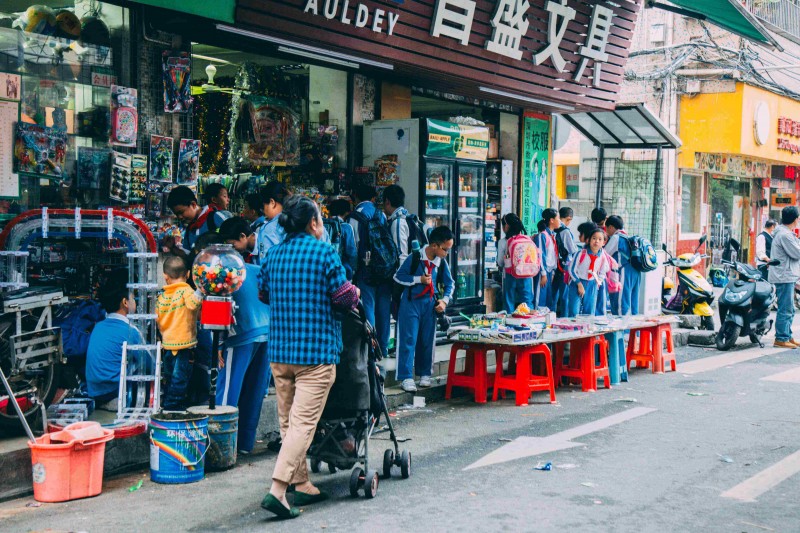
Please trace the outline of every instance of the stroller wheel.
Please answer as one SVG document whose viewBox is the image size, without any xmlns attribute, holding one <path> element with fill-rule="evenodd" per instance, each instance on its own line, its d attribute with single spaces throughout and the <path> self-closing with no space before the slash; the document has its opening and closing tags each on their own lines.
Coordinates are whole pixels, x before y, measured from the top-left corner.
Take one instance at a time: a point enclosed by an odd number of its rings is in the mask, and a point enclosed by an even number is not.
<svg viewBox="0 0 800 533">
<path fill-rule="evenodd" d="M 337 472 L 337 468 L 334 464 L 330 463 L 328 463 L 328 470 L 330 474 L 334 474 Z"/>
<path fill-rule="evenodd" d="M 316 474 L 321 472 L 321 460 L 317 459 L 311 459 L 310 464 L 311 471 Z"/>
<path fill-rule="evenodd" d="M 409 451 L 405 450 L 401 451 L 400 461 L 401 475 L 403 479 L 409 478 L 411 474 L 411 455 Z"/>
<path fill-rule="evenodd" d="M 383 461 L 383 476 L 386 480 L 391 477 L 391 469 L 395 462 L 395 454 L 393 449 L 387 449 L 384 454 Z"/>
<path fill-rule="evenodd" d="M 368 470 L 364 482 L 364 491 L 366 499 L 373 499 L 377 494 L 379 482 L 379 476 L 378 472 L 373 470 Z"/>
<path fill-rule="evenodd" d="M 349 485 L 350 493 L 352 497 L 357 497 L 360 487 L 363 482 L 363 478 L 364 472 L 360 467 L 356 467 L 352 470 Z"/>
</svg>

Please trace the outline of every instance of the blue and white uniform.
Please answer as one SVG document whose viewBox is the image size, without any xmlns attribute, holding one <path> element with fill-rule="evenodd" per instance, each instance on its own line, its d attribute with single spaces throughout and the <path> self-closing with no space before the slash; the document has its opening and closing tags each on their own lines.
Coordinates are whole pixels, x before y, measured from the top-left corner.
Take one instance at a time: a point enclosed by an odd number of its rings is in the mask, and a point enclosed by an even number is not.
<svg viewBox="0 0 800 533">
<path fill-rule="evenodd" d="M 534 278 L 533 283 L 533 289 L 538 296 L 535 300 L 536 308 L 543 307 L 547 307 L 551 310 L 555 310 L 552 294 L 552 285 L 553 275 L 557 267 L 558 253 L 555 240 L 555 234 L 551 229 L 546 229 L 535 236 L 535 243 L 539 251 L 541 258 L 541 270 L 539 275 Z M 546 282 L 544 286 L 541 286 L 541 276 L 546 275 Z"/>
<path fill-rule="evenodd" d="M 633 266 L 630 261 L 631 253 L 631 247 L 627 233 L 623 230 L 619 230 L 610 237 L 605 248 L 607 253 L 613 257 L 621 267 L 623 288 L 617 295 L 611 295 L 611 305 L 612 313 L 616 315 L 639 314 L 639 292 L 641 275 Z"/>
<path fill-rule="evenodd" d="M 506 311 L 512 314 L 521 303 L 525 303 L 530 309 L 534 309 L 533 285 L 532 285 L 534 278 L 516 278 L 505 269 L 511 267 L 510 260 L 508 256 L 508 247 L 507 240 L 504 236 L 498 243 L 497 250 L 497 265 L 499 270 L 502 274 L 503 297 Z"/>
<path fill-rule="evenodd" d="M 260 227 L 257 238 L 257 252 L 259 265 L 262 265 L 267 252 L 270 248 L 282 242 L 285 236 L 285 231 L 278 221 L 280 216 L 276 216 L 269 220 L 266 220 L 264 224 Z"/>
<path fill-rule="evenodd" d="M 567 316 L 574 317 L 579 314 L 592 315 L 596 314 L 598 293 L 601 288 L 605 286 L 605 279 L 612 266 L 612 258 L 601 249 L 596 255 L 588 249 L 584 249 L 574 257 L 569 267 L 570 281 L 567 300 Z M 578 285 L 579 281 L 585 290 L 583 297 L 578 294 Z"/>
<path fill-rule="evenodd" d="M 413 255 L 409 255 L 395 274 L 394 279 L 397 283 L 406 286 L 400 299 L 397 324 L 398 349 L 397 354 L 397 380 L 413 379 L 414 373 L 423 377 L 431 376 L 435 344 L 435 334 L 437 322 L 434 308 L 436 304 L 435 287 L 439 269 L 442 269 L 441 278 L 444 288 L 444 293 L 441 299 L 449 304 L 455 285 L 447 261 L 438 257 L 431 261 L 426 254 L 427 245 L 420 250 L 420 262 L 415 272 L 411 272 Z M 421 283 L 421 276 L 428 274 L 432 277 L 432 283 L 426 286 Z"/>
</svg>

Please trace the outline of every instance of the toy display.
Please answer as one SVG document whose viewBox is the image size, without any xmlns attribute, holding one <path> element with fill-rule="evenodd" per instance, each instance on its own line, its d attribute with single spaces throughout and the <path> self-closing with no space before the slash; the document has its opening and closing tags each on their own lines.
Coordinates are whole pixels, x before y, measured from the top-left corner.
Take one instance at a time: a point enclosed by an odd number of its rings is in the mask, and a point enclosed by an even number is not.
<svg viewBox="0 0 800 533">
<path fill-rule="evenodd" d="M 258 96 L 248 96 L 243 99 L 244 105 L 249 106 L 249 114 L 252 119 L 255 133 L 255 141 L 247 145 L 247 158 L 252 165 L 259 166 L 266 166 L 275 164 L 292 165 L 298 165 L 300 157 L 300 117 L 280 100 Z"/>
<path fill-rule="evenodd" d="M 16 126 L 15 134 L 14 155 L 14 171 L 18 173 L 25 173 L 41 175 L 45 177 L 63 178 L 65 174 L 65 166 L 67 151 L 67 136 L 65 132 L 60 132 L 51 128 L 20 122 Z"/>
<path fill-rule="evenodd" d="M 42 5 L 32 5 L 12 24 L 12 27 L 17 28 L 29 33 L 35 33 L 43 35 L 52 35 L 56 32 L 57 22 L 55 12 L 49 7 Z"/>
<path fill-rule="evenodd" d="M 138 103 L 137 90 L 135 89 L 112 85 L 111 88 L 111 127 L 110 144 L 117 146 L 135 147 L 138 133 L 138 116 L 137 109 Z"/>
<path fill-rule="evenodd" d="M 103 180 L 109 175 L 110 169 L 110 159 L 111 151 L 107 149 L 86 147 L 79 147 L 77 150 L 77 180 L 78 188 L 83 189 L 99 189 Z"/>
<path fill-rule="evenodd" d="M 164 94 L 164 111 L 170 113 L 181 113 L 188 112 L 193 102 L 191 94 L 191 60 L 187 52 L 181 52 L 163 51 L 162 59 Z"/>
<path fill-rule="evenodd" d="M 131 156 L 127 154 L 112 152 L 111 179 L 110 178 L 109 198 L 124 203 L 128 203 L 130 199 L 131 179 Z"/>
<path fill-rule="evenodd" d="M 171 182 L 172 178 L 173 146 L 173 138 L 156 135 L 151 135 L 150 140 L 150 166 L 149 179 L 154 181 Z"/>
<path fill-rule="evenodd" d="M 196 184 L 198 179 L 201 140 L 181 139 L 179 148 L 177 182 L 179 184 Z"/>
<path fill-rule="evenodd" d="M 81 31 L 81 23 L 77 16 L 72 12 L 68 10 L 61 10 L 55 15 L 56 27 L 55 35 L 58 37 L 70 39 L 74 40 L 79 39 Z"/>
<path fill-rule="evenodd" d="M 144 201 L 147 190 L 148 156 L 137 154 L 131 156 L 131 179 L 130 202 L 140 202 Z"/>
<path fill-rule="evenodd" d="M 398 156 L 394 154 L 390 155 L 385 155 L 381 158 L 374 161 L 374 165 L 376 168 L 376 182 L 378 187 L 386 187 L 397 183 L 399 179 L 399 163 Z"/>
</svg>

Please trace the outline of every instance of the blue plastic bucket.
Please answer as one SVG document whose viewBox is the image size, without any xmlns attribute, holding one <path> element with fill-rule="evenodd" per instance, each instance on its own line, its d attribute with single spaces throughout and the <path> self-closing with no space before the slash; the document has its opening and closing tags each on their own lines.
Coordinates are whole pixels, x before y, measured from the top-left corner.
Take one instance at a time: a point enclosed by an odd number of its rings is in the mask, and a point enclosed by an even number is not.
<svg viewBox="0 0 800 533">
<path fill-rule="evenodd" d="M 205 458 L 208 442 L 207 417 L 186 412 L 174 412 L 172 413 L 159 413 L 152 416 L 149 427 L 150 439 L 150 462 L 151 480 L 158 483 L 177 484 L 195 482 L 203 479 Z"/>
<path fill-rule="evenodd" d="M 188 409 L 189 413 L 208 417 L 209 449 L 206 456 L 206 471 L 217 471 L 226 470 L 235 466 L 237 458 L 238 423 L 239 415 L 238 408 L 232 406 L 218 405 L 213 411 L 206 406 L 195 406 Z"/>
</svg>

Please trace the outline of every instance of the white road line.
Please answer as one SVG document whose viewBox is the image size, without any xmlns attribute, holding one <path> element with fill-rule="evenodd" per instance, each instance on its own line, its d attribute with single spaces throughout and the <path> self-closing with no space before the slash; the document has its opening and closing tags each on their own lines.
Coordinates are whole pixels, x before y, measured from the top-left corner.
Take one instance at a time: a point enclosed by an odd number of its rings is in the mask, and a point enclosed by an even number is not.
<svg viewBox="0 0 800 533">
<path fill-rule="evenodd" d="M 722 493 L 720 497 L 735 499 L 744 502 L 755 502 L 758 497 L 794 475 L 800 471 L 800 451 L 798 451 L 787 457 L 727 491 Z"/>
<path fill-rule="evenodd" d="M 781 382 L 792 383 L 800 383 L 800 366 L 786 371 L 761 378 L 761 380 Z"/>
<path fill-rule="evenodd" d="M 713 356 L 687 362 L 681 362 L 678 366 L 678 372 L 682 374 L 695 374 L 713 370 L 775 354 L 787 350 L 784 348 L 755 348 L 742 351 Z"/>
<path fill-rule="evenodd" d="M 465 470 L 511 461 L 517 459 L 584 445 L 580 443 L 570 442 L 571 439 L 581 437 L 656 411 L 655 408 L 637 407 L 567 430 L 545 437 L 520 437 L 492 452 L 465 468 Z"/>
</svg>

